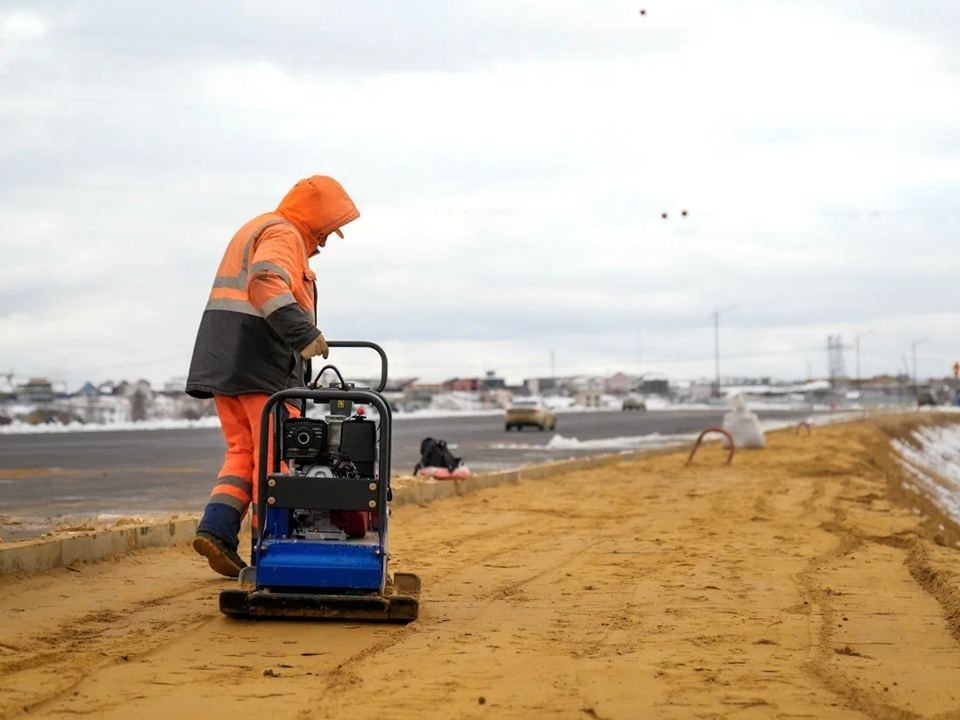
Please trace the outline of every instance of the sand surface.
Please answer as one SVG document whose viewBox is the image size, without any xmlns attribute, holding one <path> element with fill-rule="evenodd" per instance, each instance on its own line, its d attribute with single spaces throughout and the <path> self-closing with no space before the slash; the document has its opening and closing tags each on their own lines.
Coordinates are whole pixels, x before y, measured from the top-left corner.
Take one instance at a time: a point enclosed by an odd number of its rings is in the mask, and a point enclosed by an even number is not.
<svg viewBox="0 0 960 720">
<path fill-rule="evenodd" d="M 216 594 L 227 585 L 186 548 L 140 552 L 115 561 L 0 582 L 0 717 L 109 718 L 500 718 L 960 718 L 960 552 L 927 539 L 931 522 L 894 500 L 887 487 L 897 482 L 886 456 L 886 435 L 872 423 L 816 429 L 812 437 L 773 433 L 766 451 L 743 452 L 726 468 L 719 447 L 707 447 L 690 467 L 674 452 L 543 481 L 533 481 L 394 512 L 394 568 L 419 572 L 424 582 L 421 619 L 410 626 L 233 621 L 218 615 Z"/>
</svg>

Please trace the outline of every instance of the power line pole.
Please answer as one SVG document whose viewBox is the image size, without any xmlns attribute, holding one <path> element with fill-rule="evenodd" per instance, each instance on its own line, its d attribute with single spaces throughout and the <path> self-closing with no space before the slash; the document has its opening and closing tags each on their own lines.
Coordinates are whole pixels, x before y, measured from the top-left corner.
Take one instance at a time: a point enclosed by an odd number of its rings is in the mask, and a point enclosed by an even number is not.
<svg viewBox="0 0 960 720">
<path fill-rule="evenodd" d="M 862 394 L 862 380 L 860 354 L 860 341 L 861 337 L 859 334 L 855 336 L 856 354 L 856 366 L 857 388 L 858 393 Z"/>
<path fill-rule="evenodd" d="M 841 335 L 829 335 L 827 339 L 828 365 L 830 380 L 832 387 L 836 389 L 845 385 L 846 375 L 845 361 L 843 352 L 845 348 Z"/>
<path fill-rule="evenodd" d="M 870 335 L 875 331 L 869 330 L 865 332 L 855 335 L 856 366 L 857 389 L 862 395 L 862 386 L 860 343 L 861 338 Z"/>
<path fill-rule="evenodd" d="M 919 340 L 915 340 L 912 342 L 913 362 L 913 374 L 914 388 L 915 396 L 919 394 L 918 374 L 917 353 L 917 347 L 927 342 L 927 337 Z"/>
<path fill-rule="evenodd" d="M 717 309 L 714 314 L 715 346 L 715 383 L 713 395 L 715 397 L 719 397 L 720 393 L 720 375 L 719 352 L 719 309 Z"/>
<path fill-rule="evenodd" d="M 638 326 L 637 331 L 637 368 L 639 376 L 642 378 L 642 343 L 641 330 Z"/>
<path fill-rule="evenodd" d="M 724 308 L 716 308 L 713 314 L 714 322 L 715 348 L 715 383 L 713 393 L 713 397 L 720 397 L 720 389 L 721 385 L 720 374 L 720 352 L 719 329 L 719 321 L 721 313 L 727 312 L 735 308 L 737 304 L 733 304 Z"/>
</svg>

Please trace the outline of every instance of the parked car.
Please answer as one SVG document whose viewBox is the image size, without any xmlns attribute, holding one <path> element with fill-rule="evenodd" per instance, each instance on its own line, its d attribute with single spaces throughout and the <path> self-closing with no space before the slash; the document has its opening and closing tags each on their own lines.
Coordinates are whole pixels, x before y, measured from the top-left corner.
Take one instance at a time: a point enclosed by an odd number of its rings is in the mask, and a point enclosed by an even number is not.
<svg viewBox="0 0 960 720">
<path fill-rule="evenodd" d="M 628 397 L 623 400 L 622 407 L 622 411 L 645 411 L 647 410 L 645 402 L 641 399 L 636 397 Z"/>
<path fill-rule="evenodd" d="M 918 393 L 917 400 L 917 406 L 937 406 L 939 403 L 933 392 L 929 390 L 922 390 Z"/>
<path fill-rule="evenodd" d="M 547 429 L 553 431 L 556 427 L 556 414 L 551 410 L 545 407 L 539 398 L 516 398 L 506 412 L 505 421 L 505 430 L 509 431 L 514 428 L 520 431 L 527 426 L 533 426 L 542 431 Z"/>
</svg>

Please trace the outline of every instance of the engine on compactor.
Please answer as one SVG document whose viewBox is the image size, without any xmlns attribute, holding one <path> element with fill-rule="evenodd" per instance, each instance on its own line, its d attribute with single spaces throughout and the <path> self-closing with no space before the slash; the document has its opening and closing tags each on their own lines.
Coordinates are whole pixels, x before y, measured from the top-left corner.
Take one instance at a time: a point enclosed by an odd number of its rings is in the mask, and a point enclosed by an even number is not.
<svg viewBox="0 0 960 720">
<path fill-rule="evenodd" d="M 367 418 L 361 409 L 353 415 L 352 403 L 338 400 L 324 419 L 306 418 L 288 418 L 283 422 L 282 443 L 282 457 L 288 464 L 290 473 L 311 478 L 345 478 L 377 480 L 377 423 Z M 330 511 L 299 509 L 292 511 L 291 537 L 300 538 L 339 540 L 345 535 L 349 538 L 362 538 L 375 522 L 375 514 L 361 511 Z"/>
</svg>

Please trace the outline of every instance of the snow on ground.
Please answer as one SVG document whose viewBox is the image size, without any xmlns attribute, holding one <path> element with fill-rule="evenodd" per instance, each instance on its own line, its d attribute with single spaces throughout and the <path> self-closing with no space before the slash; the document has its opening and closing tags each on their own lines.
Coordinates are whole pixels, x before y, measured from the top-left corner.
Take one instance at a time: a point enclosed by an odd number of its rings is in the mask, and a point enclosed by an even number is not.
<svg viewBox="0 0 960 720">
<path fill-rule="evenodd" d="M 912 433 L 912 438 L 918 443 L 919 448 L 909 442 L 893 439 L 891 444 L 898 455 L 899 463 L 915 482 L 902 484 L 904 488 L 926 498 L 953 520 L 960 523 L 960 425 L 921 428 Z"/>
<path fill-rule="evenodd" d="M 686 434 L 669 434 L 651 433 L 646 435 L 616 437 L 587 440 L 559 435 L 555 435 L 545 444 L 523 443 L 497 443 L 490 446 L 494 449 L 501 450 L 575 451 L 579 450 L 588 451 L 606 450 L 615 451 L 627 451 L 639 449 L 652 449 L 680 443 L 694 437 Z"/>
<path fill-rule="evenodd" d="M 491 449 L 506 450 L 540 450 L 567 452 L 579 450 L 588 451 L 608 450 L 625 452 L 635 450 L 643 450 L 661 448 L 690 442 L 696 439 L 698 433 L 664 434 L 655 432 L 650 434 L 584 440 L 574 437 L 566 437 L 558 434 L 553 436 L 546 444 L 524 443 L 498 443 L 491 445 Z M 760 423 L 765 432 L 796 426 L 796 421 L 764 421 Z"/>
<path fill-rule="evenodd" d="M 33 425 L 16 421 L 9 425 L 0 426 L 0 434 L 40 434 L 74 432 L 132 431 L 141 430 L 159 430 L 205 428 L 220 428 L 219 418 L 212 416 L 196 420 L 174 419 L 164 419 L 146 420 L 137 422 L 127 421 L 108 423 L 75 423 L 67 424 L 53 423 Z"/>
<path fill-rule="evenodd" d="M 428 419 L 437 418 L 487 416 L 498 416 L 503 415 L 505 411 L 500 408 L 459 411 L 446 410 L 434 408 L 427 408 L 410 412 L 396 412 L 392 415 L 394 420 L 399 421 L 413 419 Z"/>
</svg>

